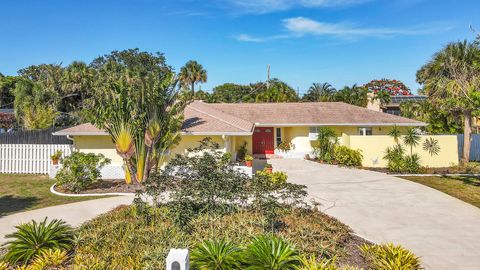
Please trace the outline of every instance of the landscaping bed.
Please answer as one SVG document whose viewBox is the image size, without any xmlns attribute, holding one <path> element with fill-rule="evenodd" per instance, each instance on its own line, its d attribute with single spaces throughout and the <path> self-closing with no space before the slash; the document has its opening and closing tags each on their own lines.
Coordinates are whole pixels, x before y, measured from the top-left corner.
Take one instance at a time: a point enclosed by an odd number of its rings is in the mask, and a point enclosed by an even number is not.
<svg viewBox="0 0 480 270">
<path fill-rule="evenodd" d="M 83 225 L 78 230 L 79 244 L 75 250 L 73 261 L 75 267 L 89 267 L 93 264 L 114 268 L 145 269 L 164 269 L 166 257 L 170 248 L 187 248 L 192 249 L 203 240 L 214 238 L 219 239 L 225 238 L 240 245 L 244 245 L 253 237 L 263 234 L 266 225 L 264 215 L 258 212 L 245 210 L 225 215 L 203 214 L 193 219 L 190 223 L 187 230 L 183 230 L 174 225 L 173 214 L 167 207 L 150 208 L 147 216 L 138 214 L 134 206 L 122 206 Z M 301 254 L 325 258 L 337 258 L 337 262 L 341 265 L 347 264 L 352 266 L 365 267 L 367 263 L 357 247 L 367 242 L 363 239 L 352 235 L 348 227 L 332 217 L 314 210 L 294 210 L 281 218 L 285 225 L 273 234 L 284 238 L 296 246 Z"/>
<path fill-rule="evenodd" d="M 55 186 L 54 189 L 55 191 L 68 194 L 95 194 L 118 193 L 134 193 L 138 190 L 143 190 L 142 186 L 138 184 L 126 184 L 125 180 L 120 180 L 114 179 L 116 180 L 100 180 L 91 184 L 85 189 L 77 192 L 73 192 L 61 186 Z"/>
<path fill-rule="evenodd" d="M 459 166 L 446 167 L 440 168 L 430 168 L 422 167 L 417 174 L 437 174 L 441 175 L 452 174 L 480 174 L 480 163 L 469 163 L 469 165 L 463 167 Z M 390 172 L 387 168 L 367 167 L 361 167 L 361 169 L 369 170 L 379 172 L 390 174 L 413 174 L 406 172 Z"/>
</svg>

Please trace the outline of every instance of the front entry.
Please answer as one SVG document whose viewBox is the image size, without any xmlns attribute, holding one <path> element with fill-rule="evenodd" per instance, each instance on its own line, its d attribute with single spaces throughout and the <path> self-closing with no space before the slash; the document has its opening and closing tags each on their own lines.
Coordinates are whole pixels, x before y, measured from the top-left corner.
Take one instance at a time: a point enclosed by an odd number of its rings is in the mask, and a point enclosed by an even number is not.
<svg viewBox="0 0 480 270">
<path fill-rule="evenodd" d="M 274 129 L 271 127 L 256 127 L 254 131 L 252 140 L 253 144 L 253 154 L 260 154 L 265 155 L 270 154 L 274 154 Z"/>
</svg>

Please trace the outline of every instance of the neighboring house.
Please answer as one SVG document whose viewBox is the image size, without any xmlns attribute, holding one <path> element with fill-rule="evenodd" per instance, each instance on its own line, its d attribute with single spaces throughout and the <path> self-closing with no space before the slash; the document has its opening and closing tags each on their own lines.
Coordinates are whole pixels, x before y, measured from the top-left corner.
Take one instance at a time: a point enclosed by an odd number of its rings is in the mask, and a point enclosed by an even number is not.
<svg viewBox="0 0 480 270">
<path fill-rule="evenodd" d="M 401 114 L 400 105 L 405 102 L 419 102 L 427 100 L 427 96 L 423 95 L 416 95 L 392 96 L 391 98 L 391 102 L 387 104 L 381 105 L 379 101 L 374 99 L 373 98 L 373 93 L 369 93 L 369 100 L 370 100 L 367 106 L 367 108 L 372 110 L 400 116 Z"/>
<path fill-rule="evenodd" d="M 381 160 L 386 147 L 394 141 L 387 135 L 393 126 L 399 126 L 404 131 L 410 127 L 417 127 L 427 125 L 422 122 L 376 111 L 339 102 L 285 103 L 240 103 L 236 104 L 214 103 L 213 104 L 196 101 L 189 104 L 185 110 L 185 118 L 182 130 L 182 139 L 177 147 L 173 148 L 171 153 L 183 153 L 187 148 L 196 146 L 202 138 L 210 137 L 221 146 L 222 151 L 232 153 L 233 159 L 242 144 L 247 143 L 248 152 L 257 157 L 264 157 L 273 158 L 277 157 L 304 158 L 306 154 L 311 154 L 317 135 L 318 127 L 328 126 L 335 130 L 339 138 L 339 143 L 355 149 L 361 149 L 365 158 L 364 166 L 385 166 L 385 162 Z M 110 158 L 113 166 L 122 166 L 122 160 L 117 154 L 113 143 L 109 135 L 104 131 L 97 128 L 90 124 L 83 124 L 55 132 L 54 135 L 67 135 L 74 140 L 74 149 L 85 152 L 101 153 Z M 457 157 L 456 136 L 448 136 L 446 145 L 442 138 L 439 146 L 451 148 L 455 153 L 439 157 L 439 161 L 431 161 L 424 158 L 427 166 L 448 166 L 459 161 L 448 157 Z M 285 154 L 275 147 L 283 141 L 293 144 L 293 149 Z"/>
</svg>

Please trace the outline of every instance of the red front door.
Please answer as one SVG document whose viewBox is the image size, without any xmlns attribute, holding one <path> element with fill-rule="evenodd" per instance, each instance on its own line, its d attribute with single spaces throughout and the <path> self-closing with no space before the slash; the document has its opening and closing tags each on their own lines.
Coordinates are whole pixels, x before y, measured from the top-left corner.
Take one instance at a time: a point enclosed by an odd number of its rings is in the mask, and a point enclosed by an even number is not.
<svg viewBox="0 0 480 270">
<path fill-rule="evenodd" d="M 270 127 L 256 127 L 254 131 L 252 140 L 253 142 L 253 154 L 274 154 L 274 129 Z"/>
</svg>

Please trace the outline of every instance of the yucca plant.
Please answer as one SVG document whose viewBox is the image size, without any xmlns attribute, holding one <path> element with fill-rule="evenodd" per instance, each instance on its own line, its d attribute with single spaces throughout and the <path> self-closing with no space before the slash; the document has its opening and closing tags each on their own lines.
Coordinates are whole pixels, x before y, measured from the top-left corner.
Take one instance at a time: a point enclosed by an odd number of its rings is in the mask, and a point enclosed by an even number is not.
<svg viewBox="0 0 480 270">
<path fill-rule="evenodd" d="M 365 244 L 360 247 L 360 249 L 365 257 L 370 263 L 373 269 L 378 270 L 388 269 L 395 270 L 414 270 L 423 269 L 421 266 L 419 257 L 415 256 L 416 255 L 399 245 L 398 246 L 388 243 L 389 244 L 375 245 L 369 245 Z"/>
<path fill-rule="evenodd" d="M 225 270 L 240 269 L 240 256 L 241 249 L 233 243 L 229 241 L 223 239 L 221 240 L 208 240 L 204 241 L 197 246 L 192 252 L 191 257 L 192 265 L 196 268 L 203 270 Z"/>
<path fill-rule="evenodd" d="M 60 267 L 64 264 L 68 257 L 67 251 L 58 249 L 47 249 L 49 250 L 44 250 L 39 253 L 35 258 L 29 266 L 29 270 L 37 270 L 52 269 L 52 268 L 56 269 Z"/>
<path fill-rule="evenodd" d="M 70 250 L 73 244 L 73 238 L 74 236 L 73 229 L 63 221 L 55 219 L 47 223 L 47 217 L 43 221 L 38 223 L 34 220 L 28 223 L 16 226 L 17 231 L 5 237 L 14 239 L 5 244 L 7 247 L 7 252 L 4 258 L 7 262 L 14 264 L 21 263 L 27 263 L 42 252 L 51 249 Z"/>
<path fill-rule="evenodd" d="M 263 236 L 254 237 L 250 244 L 246 248 L 243 253 L 242 258 L 243 262 L 245 265 L 244 269 L 255 270 L 280 270 L 293 269 L 296 267 L 301 265 L 301 259 L 298 252 L 295 247 L 282 238 L 279 238 L 275 236 L 269 236 L 261 235 Z"/>
</svg>

